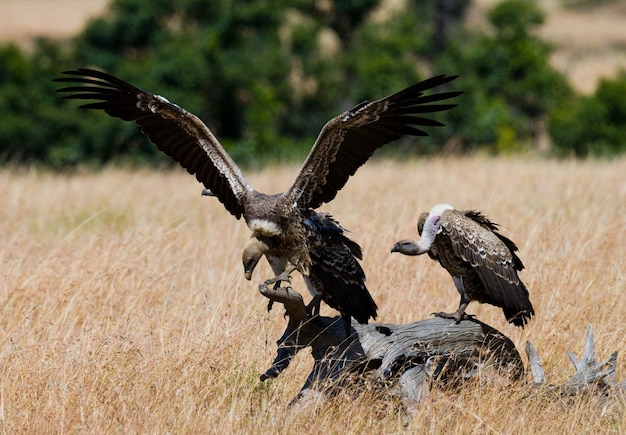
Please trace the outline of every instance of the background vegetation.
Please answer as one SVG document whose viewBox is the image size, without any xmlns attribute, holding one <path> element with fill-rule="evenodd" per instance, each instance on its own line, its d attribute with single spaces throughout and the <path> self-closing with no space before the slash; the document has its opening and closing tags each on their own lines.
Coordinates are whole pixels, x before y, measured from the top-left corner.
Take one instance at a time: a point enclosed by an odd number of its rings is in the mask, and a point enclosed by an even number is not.
<svg viewBox="0 0 626 435">
<path fill-rule="evenodd" d="M 258 0 L 244 2 L 191 0 L 165 1 L 113 0 L 108 14 L 91 20 L 82 33 L 69 41 L 39 40 L 34 50 L 24 51 L 13 45 L 0 46 L 0 162 L 39 162 L 57 167 L 89 163 L 99 164 L 119 160 L 134 162 L 168 162 L 142 136 L 136 127 L 96 113 L 77 112 L 76 105 L 62 102 L 51 79 L 67 69 L 87 66 L 100 68 L 174 101 L 206 120 L 238 162 L 252 164 L 265 159 L 303 157 L 325 120 L 363 100 L 379 98 L 433 74 L 460 74 L 453 87 L 464 90 L 457 109 L 439 116 L 448 127 L 434 130 L 429 138 L 395 144 L 388 152 L 416 153 L 463 152 L 479 149 L 495 153 L 514 152 L 535 148 L 541 133 L 548 131 L 558 155 L 613 155 L 625 151 L 626 123 L 625 76 L 605 81 L 591 97 L 578 96 L 563 77 L 547 63 L 551 47 L 533 35 L 544 19 L 539 7 L 531 0 L 506 0 L 495 6 L 488 16 L 491 28 L 486 31 L 468 30 L 461 23 L 470 0 L 407 2 L 405 9 L 382 15 L 377 0 L 354 0 L 346 2 L 325 2 Z"/>
</svg>

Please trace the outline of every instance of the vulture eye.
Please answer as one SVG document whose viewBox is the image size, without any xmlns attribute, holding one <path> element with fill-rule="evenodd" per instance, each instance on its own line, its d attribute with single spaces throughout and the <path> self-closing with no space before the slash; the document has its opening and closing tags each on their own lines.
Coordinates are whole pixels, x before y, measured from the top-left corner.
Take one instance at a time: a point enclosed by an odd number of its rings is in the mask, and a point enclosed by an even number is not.
<svg viewBox="0 0 626 435">
<path fill-rule="evenodd" d="M 276 237 L 260 236 L 258 236 L 257 239 L 258 240 L 264 243 L 270 248 L 274 247 L 276 244 Z"/>
</svg>

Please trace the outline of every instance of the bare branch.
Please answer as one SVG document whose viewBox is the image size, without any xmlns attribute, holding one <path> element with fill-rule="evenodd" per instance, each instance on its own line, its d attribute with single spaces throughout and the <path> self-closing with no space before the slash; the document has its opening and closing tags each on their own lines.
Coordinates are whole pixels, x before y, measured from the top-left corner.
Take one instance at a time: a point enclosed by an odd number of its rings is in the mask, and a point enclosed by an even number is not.
<svg viewBox="0 0 626 435">
<path fill-rule="evenodd" d="M 572 351 L 567 351 L 568 355 L 576 370 L 575 374 L 562 386 L 546 384 L 546 377 L 534 347 L 529 341 L 527 344 L 526 349 L 535 386 L 546 387 L 546 391 L 560 395 L 572 396 L 595 388 L 604 393 L 611 389 L 620 390 L 624 390 L 624 383 L 618 384 L 616 377 L 617 352 L 613 352 L 609 358 L 600 362 L 596 362 L 596 355 L 594 339 L 592 327 L 590 325 L 587 329 L 583 355 L 579 361 Z"/>
<path fill-rule="evenodd" d="M 280 287 L 275 289 L 262 282 L 259 286 L 259 290 L 262 295 L 268 298 L 272 302 L 278 302 L 284 305 L 286 311 L 286 315 L 289 316 L 289 327 L 296 329 L 301 323 L 306 322 L 308 318 L 302 295 L 290 287 Z"/>
<path fill-rule="evenodd" d="M 471 378 L 491 369 L 505 376 L 520 379 L 523 373 L 523 363 L 513 343 L 504 335 L 487 325 L 474 319 L 464 320 L 458 324 L 453 320 L 436 317 L 404 325 L 376 323 L 364 325 L 352 322 L 352 335 L 346 339 L 343 321 L 340 317 L 331 318 L 315 316 L 294 329 L 290 323 L 280 340 L 276 358 L 270 369 L 261 376 L 262 380 L 278 376 L 287 366 L 300 349 L 311 346 L 314 365 L 301 391 L 302 395 L 311 389 L 329 392 L 352 385 L 347 379 L 354 375 L 371 379 L 386 387 L 395 386 L 406 409 L 420 402 L 428 393 L 431 381 L 436 380 L 440 384 Z"/>
<path fill-rule="evenodd" d="M 595 385 L 604 388 L 615 384 L 615 375 L 617 352 L 615 352 L 607 360 L 597 363 L 596 358 L 594 338 L 591 325 L 587 330 L 585 344 L 582 358 L 579 362 L 570 350 L 568 353 L 576 369 L 576 373 L 568 381 L 563 388 L 563 392 L 570 395 L 575 394 L 587 388 L 591 385 Z"/>
<path fill-rule="evenodd" d="M 545 372 L 541 363 L 535 347 L 529 340 L 526 345 L 526 353 L 529 361 L 530 369 L 532 375 L 533 381 L 534 386 L 540 386 L 546 384 L 546 379 Z"/>
<path fill-rule="evenodd" d="M 496 381 L 504 376 L 513 380 L 521 380 L 524 372 L 524 366 L 514 344 L 502 333 L 475 319 L 466 319 L 457 324 L 454 320 L 436 317 L 403 325 L 379 323 L 364 324 L 352 323 L 351 334 L 346 338 L 343 320 L 338 316 L 333 318 L 317 316 L 309 318 L 301 295 L 290 287 L 274 289 L 261 283 L 259 291 L 270 300 L 284 304 L 289 320 L 286 330 L 278 341 L 277 355 L 271 367 L 261 377 L 261 381 L 276 377 L 286 369 L 293 358 L 302 349 L 311 346 L 314 366 L 299 394 L 291 403 L 295 404 L 300 398 L 314 393 L 318 399 L 326 394 L 332 394 L 342 388 L 355 388 L 355 382 L 366 378 L 399 395 L 409 421 L 417 405 L 428 395 L 432 385 L 460 385 L 468 379 L 479 376 L 483 379 L 495 379 L 483 376 L 488 372 L 497 374 Z M 573 395 L 595 388 L 604 393 L 614 390 L 626 391 L 626 383 L 617 383 L 616 376 L 617 351 L 606 360 L 597 363 L 593 333 L 591 325 L 587 330 L 583 354 L 580 360 L 569 350 L 569 356 L 577 371 L 563 386 L 547 384 L 546 374 L 534 345 L 530 341 L 525 345 L 534 386 L 539 391 L 560 397 Z"/>
</svg>

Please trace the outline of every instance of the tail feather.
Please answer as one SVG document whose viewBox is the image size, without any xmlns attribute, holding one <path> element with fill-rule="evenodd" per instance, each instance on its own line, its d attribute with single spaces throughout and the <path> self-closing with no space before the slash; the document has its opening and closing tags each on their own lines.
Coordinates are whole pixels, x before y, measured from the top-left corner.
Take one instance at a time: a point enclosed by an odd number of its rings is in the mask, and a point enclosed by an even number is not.
<svg viewBox="0 0 626 435">
<path fill-rule="evenodd" d="M 535 312 L 529 298 L 529 294 L 527 289 L 523 282 L 520 281 L 514 292 L 512 292 L 507 304 L 503 307 L 503 311 L 508 322 L 523 328 L 531 319 L 535 314 Z"/>
</svg>

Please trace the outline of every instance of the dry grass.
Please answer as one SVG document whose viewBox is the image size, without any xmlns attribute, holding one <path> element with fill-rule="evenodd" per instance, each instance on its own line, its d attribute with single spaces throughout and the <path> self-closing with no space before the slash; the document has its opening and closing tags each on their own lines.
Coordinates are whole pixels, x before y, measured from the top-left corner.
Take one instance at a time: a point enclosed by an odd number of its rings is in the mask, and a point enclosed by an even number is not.
<svg viewBox="0 0 626 435">
<path fill-rule="evenodd" d="M 257 375 L 269 366 L 285 322 L 279 308 L 268 314 L 254 284 L 244 280 L 238 256 L 249 234 L 244 224 L 233 219 L 215 200 L 200 197 L 200 186 L 183 171 L 162 172 L 109 170 L 65 176 L 46 173 L 2 171 L 0 205 L 1 314 L 0 319 L 0 421 L 4 432 L 175 433 L 231 432 L 244 433 L 395 433 L 403 430 L 401 417 L 383 395 L 365 394 L 358 398 L 337 397 L 330 404 L 287 411 L 284 406 L 298 391 L 310 369 L 312 359 L 304 351 L 280 378 L 261 385 Z M 398 164 L 377 161 L 362 168 L 326 210 L 332 211 L 363 246 L 370 288 L 380 307 L 380 321 L 401 323 L 426 318 L 431 312 L 456 307 L 458 297 L 449 277 L 430 260 L 389 255 L 390 245 L 399 238 L 414 237 L 417 214 L 438 202 L 447 201 L 459 208 L 479 208 L 502 225 L 504 233 L 517 241 L 528 270 L 522 272 L 538 315 L 525 331 L 506 324 L 499 309 L 471 304 L 469 310 L 511 337 L 521 350 L 528 339 L 538 348 L 550 381 L 560 383 L 573 372 L 565 350 L 581 351 L 586 325 L 594 325 L 599 359 L 626 347 L 623 320 L 626 316 L 625 246 L 626 214 L 626 161 L 566 161 L 486 159 L 479 158 L 422 160 Z M 460 392 L 434 391 L 415 416 L 416 431 L 442 433 L 623 432 L 626 428 L 620 405 L 608 405 L 591 396 L 559 401 L 526 396 L 527 387 L 469 386 Z M 279 191 L 290 183 L 296 167 L 272 169 L 249 176 L 263 191 Z M 624 379 L 624 355 L 619 355 L 618 377 Z M 257 272 L 256 281 L 270 274 L 265 265 Z"/>
</svg>

